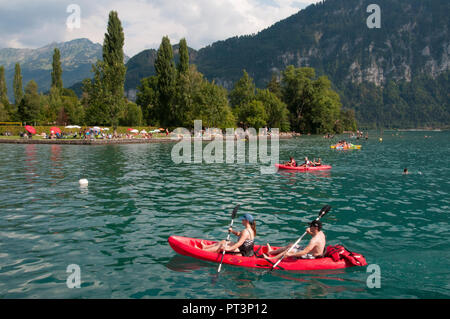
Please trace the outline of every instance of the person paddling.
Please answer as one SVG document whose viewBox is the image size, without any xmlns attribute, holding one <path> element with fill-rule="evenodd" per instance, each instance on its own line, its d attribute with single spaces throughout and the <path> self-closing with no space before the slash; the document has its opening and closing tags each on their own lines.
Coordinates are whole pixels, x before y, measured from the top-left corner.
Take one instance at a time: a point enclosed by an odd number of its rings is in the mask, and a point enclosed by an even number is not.
<svg viewBox="0 0 450 319">
<path fill-rule="evenodd" d="M 305 157 L 304 162 L 305 163 L 303 163 L 299 166 L 303 166 L 307 167 L 311 166 L 312 163 L 311 162 L 308 158 L 309 157 Z"/>
<path fill-rule="evenodd" d="M 305 259 L 314 259 L 323 257 L 324 252 L 326 243 L 325 235 L 322 231 L 322 223 L 317 220 L 311 222 L 309 228 L 305 231 L 312 236 L 312 238 L 309 243 L 306 247 L 304 247 L 297 245 L 292 249 L 286 253 L 286 257 L 293 257 Z M 265 257 L 271 259 L 277 259 L 281 258 L 286 251 L 289 250 L 292 244 L 282 247 L 278 249 L 272 249 L 269 243 L 267 243 L 267 254 L 264 254 Z"/>
<path fill-rule="evenodd" d="M 293 157 L 290 157 L 290 161 L 289 162 L 285 162 L 285 164 L 286 166 L 295 167 L 297 166 L 297 164 Z"/>
<path fill-rule="evenodd" d="M 251 214 L 245 213 L 242 218 L 242 224 L 244 225 L 245 229 L 239 232 L 234 230 L 230 226 L 229 231 L 240 238 L 236 243 L 232 242 L 228 243 L 224 240 L 210 245 L 205 245 L 202 240 L 202 250 L 213 252 L 220 252 L 224 250 L 228 253 L 249 257 L 253 256 L 254 241 L 256 234 L 256 224 Z"/>
<path fill-rule="evenodd" d="M 321 160 L 321 158 L 319 158 L 317 162 L 315 160 L 312 162 L 313 166 L 321 166 L 322 165 Z"/>
</svg>

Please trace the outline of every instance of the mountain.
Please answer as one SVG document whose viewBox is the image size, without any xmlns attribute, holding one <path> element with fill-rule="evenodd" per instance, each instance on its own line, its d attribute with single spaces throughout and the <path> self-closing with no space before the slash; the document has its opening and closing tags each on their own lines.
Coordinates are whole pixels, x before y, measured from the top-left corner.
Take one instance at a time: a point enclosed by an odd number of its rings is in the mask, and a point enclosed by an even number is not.
<svg viewBox="0 0 450 319">
<path fill-rule="evenodd" d="M 258 87 L 264 87 L 274 74 L 279 74 L 288 65 L 314 67 L 318 75 L 327 75 L 334 84 L 346 108 L 354 108 L 359 124 L 368 127 L 409 127 L 443 125 L 450 125 L 450 100 L 449 91 L 450 47 L 449 24 L 450 0 L 376 0 L 380 8 L 381 28 L 368 28 L 367 19 L 373 13 L 366 10 L 373 0 L 327 0 L 312 5 L 256 34 L 236 37 L 214 43 L 195 52 L 190 61 L 210 80 L 229 88 L 241 77 L 243 68 L 253 77 Z M 144 52 L 130 59 L 129 64 L 133 63 L 133 67 L 128 69 L 126 87 L 128 91 L 135 88 L 140 78 L 154 74 L 153 63 L 156 52 Z"/>
<path fill-rule="evenodd" d="M 52 43 L 37 49 L 22 49 L 6 48 L 0 49 L 0 65 L 5 66 L 5 76 L 8 86 L 8 94 L 10 101 L 14 102 L 13 95 L 12 84 L 13 80 L 15 63 L 20 63 L 23 79 L 23 88 L 29 80 L 33 79 L 38 85 L 40 92 L 47 92 L 50 88 L 51 82 L 52 60 L 54 48 L 58 48 L 61 53 L 61 62 L 63 71 L 62 75 L 64 87 L 69 87 L 91 76 L 91 72 L 92 64 L 102 58 L 102 45 L 94 43 L 87 39 L 77 39 L 66 42 L 58 43 Z"/>
<path fill-rule="evenodd" d="M 271 72 L 278 72 L 290 64 L 298 66 L 313 66 L 317 71 L 340 81 L 356 83 L 369 82 L 378 86 L 386 84 L 389 79 L 410 81 L 413 75 L 428 74 L 434 77 L 449 69 L 450 65 L 449 55 L 450 51 L 449 26 L 448 13 L 450 9 L 450 2 L 446 0 L 382 0 L 376 1 L 381 10 L 381 28 L 369 29 L 366 23 L 368 17 L 367 8 L 374 1 L 368 0 L 328 0 L 311 6 L 277 23 L 253 36 L 237 37 L 215 43 L 199 51 L 197 63 L 200 71 L 208 77 L 214 77 L 227 83 L 236 81 L 243 67 L 253 76 L 259 85 L 263 85 L 271 79 Z"/>
</svg>

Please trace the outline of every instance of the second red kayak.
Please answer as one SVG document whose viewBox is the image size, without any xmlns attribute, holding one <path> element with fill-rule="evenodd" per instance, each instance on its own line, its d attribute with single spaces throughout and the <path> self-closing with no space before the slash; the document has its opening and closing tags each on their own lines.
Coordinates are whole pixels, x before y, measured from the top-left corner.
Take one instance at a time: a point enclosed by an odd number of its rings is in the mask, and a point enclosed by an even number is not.
<svg viewBox="0 0 450 319">
<path fill-rule="evenodd" d="M 288 166 L 281 164 L 275 164 L 276 167 L 280 169 L 292 170 L 303 171 L 315 171 L 330 170 L 332 167 L 329 165 L 311 166 L 312 167 L 298 166 L 296 167 Z"/>
</svg>

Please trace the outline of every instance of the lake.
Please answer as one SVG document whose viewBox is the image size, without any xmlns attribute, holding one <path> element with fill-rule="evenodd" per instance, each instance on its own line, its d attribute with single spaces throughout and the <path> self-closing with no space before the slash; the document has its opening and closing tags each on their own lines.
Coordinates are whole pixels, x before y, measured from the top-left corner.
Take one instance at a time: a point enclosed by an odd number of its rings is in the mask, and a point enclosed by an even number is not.
<svg viewBox="0 0 450 319">
<path fill-rule="evenodd" d="M 72 145 L 0 145 L 0 298 L 336 298 L 450 298 L 450 284 L 449 212 L 450 206 L 450 132 L 409 132 L 383 131 L 383 142 L 379 141 L 379 132 L 369 132 L 369 140 L 347 140 L 363 146 L 361 150 L 337 151 L 329 148 L 339 137 L 330 140 L 317 136 L 305 136 L 279 141 L 280 161 L 286 161 L 292 155 L 299 162 L 303 157 L 318 158 L 334 167 L 324 174 L 280 171 L 275 174 L 261 174 L 259 163 L 174 164 L 170 157 L 173 144 L 108 145 L 94 146 Z M 308 272 L 265 271 L 224 265 L 218 277 L 217 265 L 178 255 L 169 246 L 167 240 L 170 235 L 225 240 L 232 210 L 236 204 L 242 204 L 237 217 L 250 212 L 257 222 L 257 244 L 283 245 L 298 239 L 323 206 L 329 204 L 333 208 L 322 220 L 328 244 L 343 244 L 347 249 L 363 254 L 370 265 L 377 265 L 380 270 L 380 288 L 369 288 L 367 267 L 354 267 L 341 270 Z M 74 264 L 80 268 L 81 289 L 69 289 L 67 267 Z M 88 179 L 90 185 L 81 188 L 78 182 L 82 178 Z M 236 219 L 234 229 L 241 229 L 240 219 Z M 402 175 L 405 166 L 409 169 L 410 175 Z"/>
</svg>

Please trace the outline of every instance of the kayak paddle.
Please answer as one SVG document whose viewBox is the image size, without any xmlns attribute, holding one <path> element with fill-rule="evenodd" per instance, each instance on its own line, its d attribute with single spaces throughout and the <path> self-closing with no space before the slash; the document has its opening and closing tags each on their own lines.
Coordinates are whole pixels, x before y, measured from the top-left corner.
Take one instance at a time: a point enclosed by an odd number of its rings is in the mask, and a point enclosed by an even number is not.
<svg viewBox="0 0 450 319">
<path fill-rule="evenodd" d="M 271 271 L 281 262 L 288 252 L 290 252 L 302 239 L 307 233 L 306 231 L 292 246 L 288 249 L 276 263 L 272 266 Z M 315 220 L 316 221 L 317 221 L 331 210 L 331 206 L 330 205 L 326 205 L 320 210 L 319 215 Z"/>
<path fill-rule="evenodd" d="M 232 227 L 234 220 L 235 216 L 236 217 L 238 209 L 239 209 L 240 205 L 239 204 L 233 209 L 231 217 L 232 218 L 230 226 L 230 228 Z M 226 251 L 225 252 L 225 248 L 222 255 L 221 261 L 218 268 L 218 273 L 220 272 L 224 256 Z M 227 235 L 226 244 L 230 239 L 230 231 L 228 231 L 228 237 Z M 226 246 L 225 247 L 226 249 Z"/>
</svg>

